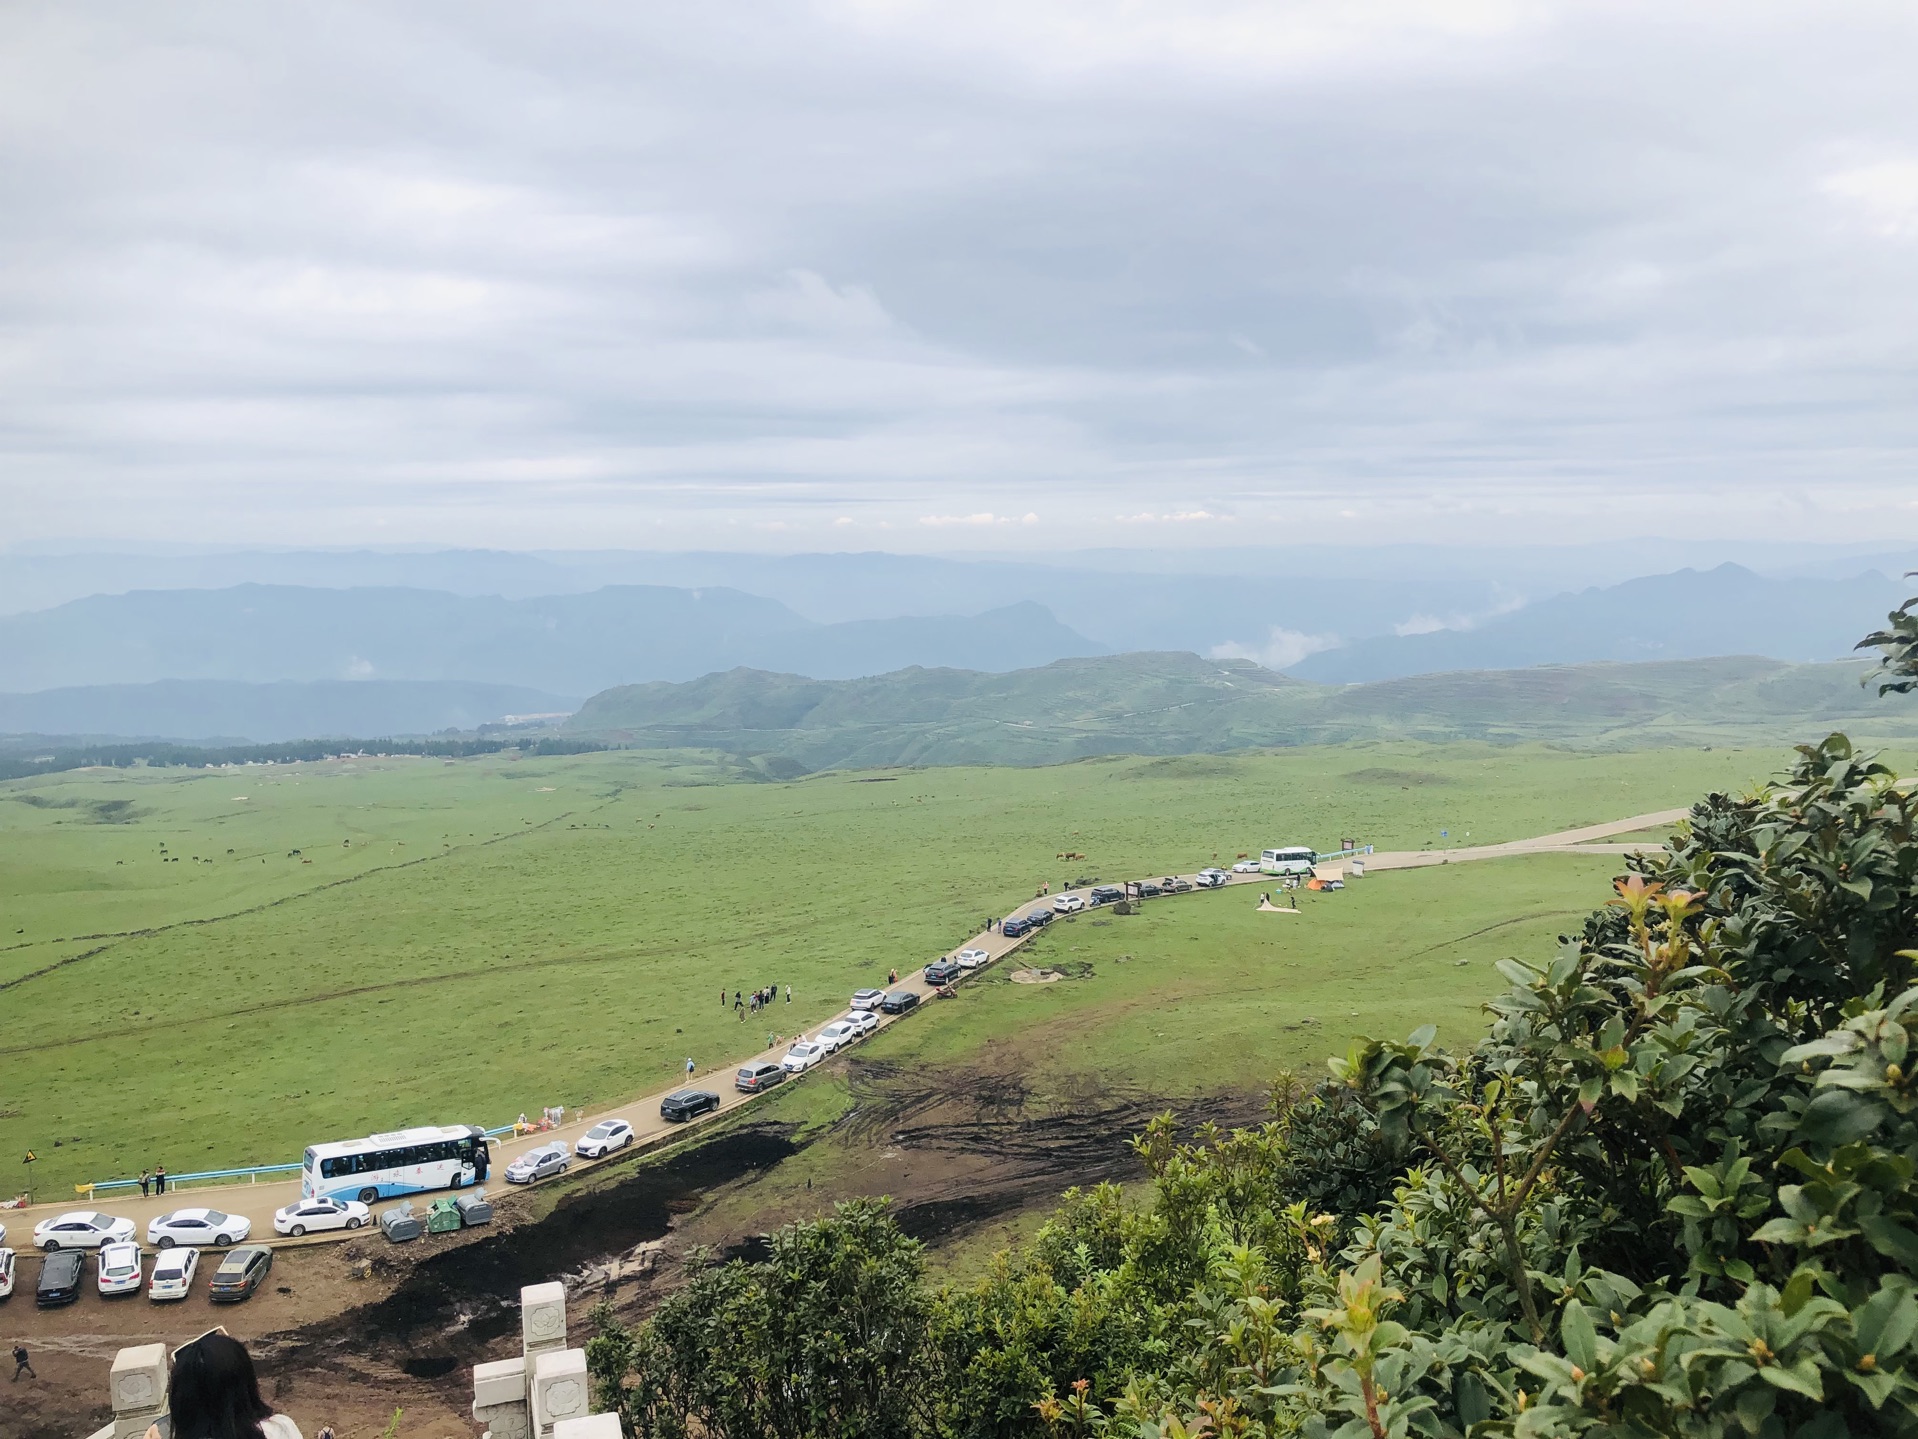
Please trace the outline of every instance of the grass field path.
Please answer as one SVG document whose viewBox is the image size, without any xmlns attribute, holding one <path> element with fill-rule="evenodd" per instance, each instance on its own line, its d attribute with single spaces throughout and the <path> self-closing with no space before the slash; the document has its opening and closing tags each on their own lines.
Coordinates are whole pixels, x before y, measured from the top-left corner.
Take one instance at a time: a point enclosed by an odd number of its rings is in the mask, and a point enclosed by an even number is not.
<svg viewBox="0 0 1918 1439">
<path fill-rule="evenodd" d="M 1674 824 L 1689 813 L 1689 808 L 1675 808 L 1549 834 L 1490 845 L 1419 851 L 1379 852 L 1363 858 L 1367 872 L 1415 868 L 1528 854 L 1551 853 L 1632 853 L 1663 848 L 1662 842 L 1642 841 L 1609 845 L 1598 843 L 1611 837 Z M 1329 870 L 1343 877 L 1345 867 L 1335 864 Z"/>
</svg>

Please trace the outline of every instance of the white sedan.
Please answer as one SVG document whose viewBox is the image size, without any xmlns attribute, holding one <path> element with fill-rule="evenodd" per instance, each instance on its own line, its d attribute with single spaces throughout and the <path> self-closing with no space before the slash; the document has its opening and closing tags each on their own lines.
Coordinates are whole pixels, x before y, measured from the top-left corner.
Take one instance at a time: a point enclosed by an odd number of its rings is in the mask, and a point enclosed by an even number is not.
<svg viewBox="0 0 1918 1439">
<path fill-rule="evenodd" d="M 803 1039 L 793 1044 L 780 1066 L 789 1074 L 800 1073 L 825 1059 L 829 1051 L 821 1044 Z"/>
<path fill-rule="evenodd" d="M 277 1210 L 274 1215 L 273 1226 L 278 1234 L 300 1237 L 307 1233 L 341 1229 L 356 1230 L 370 1221 L 370 1208 L 357 1200 L 342 1200 L 324 1197 L 315 1197 L 294 1202 Z"/>
<path fill-rule="evenodd" d="M 1086 906 L 1086 900 L 1077 894 L 1060 894 L 1053 899 L 1052 908 L 1056 913 L 1065 914 L 1073 913 L 1083 910 Z"/>
<path fill-rule="evenodd" d="M 880 1025 L 879 1015 L 870 1009 L 852 1012 L 844 1022 L 852 1026 L 854 1038 L 862 1037 L 875 1031 Z"/>
<path fill-rule="evenodd" d="M 157 1217 L 147 1225 L 147 1242 L 163 1249 L 177 1245 L 230 1247 L 243 1242 L 250 1236 L 251 1220 L 244 1216 L 230 1215 L 220 1211 L 201 1207 L 177 1210 Z"/>
<path fill-rule="evenodd" d="M 967 948 L 957 952 L 953 957 L 963 970 L 975 970 L 984 966 L 990 962 L 991 956 L 987 951 L 975 948 Z"/>
<path fill-rule="evenodd" d="M 1235 874 L 1256 874 L 1261 872 L 1260 862 L 1255 860 L 1244 860 L 1234 863 L 1231 867 L 1231 872 Z"/>
<path fill-rule="evenodd" d="M 104 1244 L 132 1240 L 135 1234 L 134 1221 L 94 1211 L 70 1211 L 41 1222 L 33 1231 L 34 1242 L 47 1252 L 77 1248 L 98 1248 Z"/>
<path fill-rule="evenodd" d="M 137 1244 L 130 1242 L 116 1242 L 104 1245 L 98 1254 L 97 1291 L 103 1296 L 139 1292 L 143 1278 L 141 1249 Z"/>
<path fill-rule="evenodd" d="M 631 1125 L 624 1120 L 614 1119 L 598 1123 L 576 1142 L 575 1151 L 582 1158 L 599 1158 L 630 1145 L 634 1141 L 635 1135 Z"/>
<path fill-rule="evenodd" d="M 849 1043 L 856 1039 L 861 1031 L 849 1020 L 837 1020 L 823 1027 L 816 1037 L 816 1042 L 825 1048 L 828 1053 L 836 1052 L 841 1046 Z"/>
</svg>

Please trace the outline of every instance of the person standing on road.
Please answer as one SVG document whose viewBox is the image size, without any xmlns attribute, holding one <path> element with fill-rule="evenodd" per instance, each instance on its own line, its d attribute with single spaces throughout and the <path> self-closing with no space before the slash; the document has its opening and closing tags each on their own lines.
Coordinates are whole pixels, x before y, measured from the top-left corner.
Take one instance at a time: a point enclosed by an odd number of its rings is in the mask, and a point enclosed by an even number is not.
<svg viewBox="0 0 1918 1439">
<path fill-rule="evenodd" d="M 23 1344 L 16 1343 L 12 1351 L 16 1367 L 10 1382 L 16 1382 L 23 1372 L 29 1377 L 37 1380 L 37 1375 L 30 1364 L 28 1351 Z"/>
<path fill-rule="evenodd" d="M 167 1175 L 163 1164 L 156 1167 L 154 1178 L 154 1195 L 165 1195 L 166 1189 Z"/>
<path fill-rule="evenodd" d="M 143 1167 L 139 1179 L 140 1190 L 143 1198 L 148 1198 L 151 1184 L 151 1173 Z"/>
</svg>

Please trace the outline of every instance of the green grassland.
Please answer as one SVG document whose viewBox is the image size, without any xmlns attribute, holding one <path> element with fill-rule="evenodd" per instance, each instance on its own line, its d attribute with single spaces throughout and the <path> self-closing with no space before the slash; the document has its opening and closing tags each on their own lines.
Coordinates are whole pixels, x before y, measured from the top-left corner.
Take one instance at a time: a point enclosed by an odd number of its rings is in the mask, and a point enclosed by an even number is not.
<svg viewBox="0 0 1918 1439">
<path fill-rule="evenodd" d="M 813 775 L 793 783 L 741 782 L 731 761 L 692 754 L 337 762 L 210 771 L 79 771 L 0 786 L 0 1190 L 20 1185 L 13 1157 L 35 1148 L 40 1191 L 164 1162 L 173 1171 L 295 1159 L 302 1144 L 410 1122 L 499 1122 L 544 1103 L 602 1104 L 667 1083 L 689 1055 L 710 1067 L 841 1008 L 847 991 L 951 947 L 1044 882 L 1075 872 L 1117 878 L 1189 867 L 1282 841 L 1329 845 L 1345 834 L 1391 848 L 1493 842 L 1665 807 L 1764 778 L 1784 762 L 1777 750 L 1665 750 L 1594 755 L 1530 746 L 1375 744 L 1227 756 L 1098 759 L 1043 769 L 972 768 Z M 1207 1044 L 1168 1031 L 1194 1084 L 1223 1080 L 1229 1053 L 1262 1067 L 1324 1046 L 1276 1018 L 1277 991 L 1240 983 L 1255 952 L 1180 938 L 1176 922 L 1147 916 L 1133 933 L 1193 947 L 1191 1003 Z M 1376 906 L 1393 955 L 1520 915 L 1590 907 L 1591 878 L 1577 861 L 1536 871 L 1578 880 L 1558 899 L 1513 867 L 1469 904 L 1427 903 L 1451 878 L 1394 877 L 1349 898 L 1352 916 Z M 1142 936 L 1135 962 L 996 1003 L 1076 1006 L 1166 966 Z M 1094 1027 L 1113 1064 L 1150 1076 L 1160 1042 L 1144 1009 L 1100 1015 Z M 717 991 L 790 983 L 796 1000 L 747 1032 Z M 943 1043 L 968 1044 L 971 1001 L 916 1028 Z M 1043 948 L 1122 934 L 1082 924 L 1056 929 Z M 1430 1013 L 1424 979 L 1403 988 L 1404 1018 Z M 1344 985 L 1363 956 L 1351 952 L 1325 972 Z M 1311 1001 L 1328 1030 L 1339 1014 L 1329 999 Z"/>
</svg>

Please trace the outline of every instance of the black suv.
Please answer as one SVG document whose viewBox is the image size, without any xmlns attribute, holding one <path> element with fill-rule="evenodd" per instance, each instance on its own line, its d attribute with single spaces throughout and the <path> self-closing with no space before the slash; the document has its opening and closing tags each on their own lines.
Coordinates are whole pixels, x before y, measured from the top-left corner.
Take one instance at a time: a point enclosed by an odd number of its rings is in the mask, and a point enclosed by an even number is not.
<svg viewBox="0 0 1918 1439">
<path fill-rule="evenodd" d="M 924 971 L 925 980 L 930 984 L 939 985 L 949 984 L 958 979 L 963 972 L 956 960 L 942 959 L 928 964 Z"/>
<path fill-rule="evenodd" d="M 1141 898 L 1161 896 L 1164 892 L 1158 883 L 1150 881 L 1144 881 L 1139 884 L 1138 889 Z"/>
<path fill-rule="evenodd" d="M 920 1003 L 920 997 L 915 991 L 890 991 L 878 1006 L 885 1013 L 895 1015 L 906 1013 Z"/>
<path fill-rule="evenodd" d="M 1089 902 L 1093 907 L 1120 901 L 1124 898 L 1124 891 L 1120 886 L 1106 885 L 1094 886 L 1090 893 Z"/>
<path fill-rule="evenodd" d="M 77 1301 L 85 1264 L 85 1254 L 76 1250 L 57 1250 L 47 1254 L 43 1261 L 36 1292 L 37 1307 L 49 1308 L 63 1306 Z"/>
<path fill-rule="evenodd" d="M 680 1090 L 667 1096 L 661 1101 L 660 1112 L 663 1119 L 675 1122 L 689 1121 L 704 1113 L 716 1111 L 721 1104 L 720 1095 L 711 1092 L 694 1090 Z"/>
</svg>

